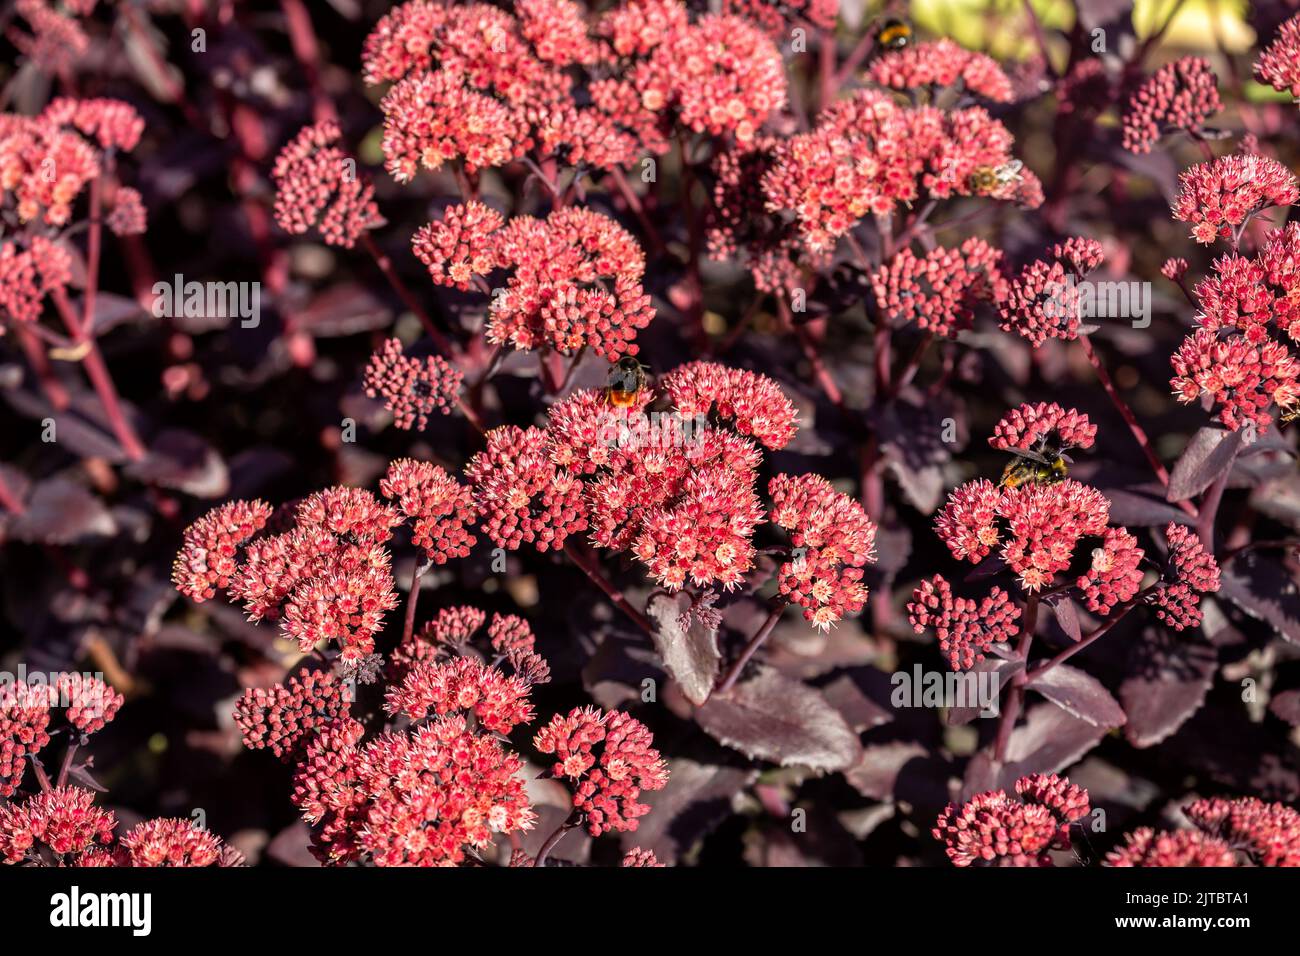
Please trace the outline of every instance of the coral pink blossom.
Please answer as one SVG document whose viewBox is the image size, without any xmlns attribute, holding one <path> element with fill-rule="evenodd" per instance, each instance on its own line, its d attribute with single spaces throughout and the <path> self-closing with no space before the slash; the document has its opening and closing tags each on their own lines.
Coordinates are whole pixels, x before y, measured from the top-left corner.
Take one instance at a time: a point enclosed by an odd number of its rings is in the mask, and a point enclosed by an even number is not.
<svg viewBox="0 0 1300 956">
<path fill-rule="evenodd" d="M 395 427 L 408 430 L 414 428 L 422 430 L 427 426 L 430 415 L 437 411 L 447 415 L 456 403 L 464 375 L 445 361 L 441 356 L 431 355 L 421 359 L 406 356 L 399 339 L 388 339 L 382 348 L 373 354 L 365 369 L 364 382 L 367 396 L 381 400 L 393 414 Z"/>
<path fill-rule="evenodd" d="M 1111 867 L 1229 867 L 1237 865 L 1231 848 L 1221 840 L 1192 829 L 1158 833 L 1147 826 L 1125 835 L 1123 844 L 1107 854 L 1104 863 Z"/>
<path fill-rule="evenodd" d="M 302 234 L 315 226 L 328 244 L 351 248 L 365 231 L 382 223 L 370 183 L 357 171 L 356 160 L 337 146 L 342 134 L 334 121 L 325 121 L 304 128 L 280 153 L 271 172 L 276 186 L 275 216 L 280 226 L 291 234 Z"/>
<path fill-rule="evenodd" d="M 653 740 L 648 728 L 622 711 L 602 712 L 592 707 L 574 709 L 566 716 L 557 715 L 535 735 L 534 745 L 541 753 L 554 756 L 553 774 L 574 782 L 573 807 L 584 815 L 587 829 L 594 837 L 609 831 L 634 831 L 649 808 L 637 802 L 642 790 L 661 790 L 668 781 L 668 772 L 658 752 L 652 748 Z"/>
<path fill-rule="evenodd" d="M 917 634 L 929 629 L 934 629 L 941 650 L 954 671 L 966 670 L 983 660 L 992 644 L 1011 641 L 1020 631 L 1017 622 L 1021 612 L 1004 590 L 995 587 L 982 601 L 953 596 L 949 582 L 941 575 L 936 575 L 930 580 L 923 581 L 914 591 L 912 600 L 907 606 L 909 620 Z"/>
<path fill-rule="evenodd" d="M 1200 133 L 1206 120 L 1223 109 L 1217 87 L 1217 79 L 1208 61 L 1199 57 L 1187 56 L 1162 66 L 1130 97 L 1123 119 L 1123 144 L 1126 149 L 1138 153 L 1149 153 L 1161 136 L 1171 131 L 1182 131 L 1196 135 Z"/>
<path fill-rule="evenodd" d="M 1293 205 L 1300 196 L 1296 178 L 1287 167 L 1272 158 L 1248 153 L 1230 155 L 1192 166 L 1180 175 L 1178 194 L 1173 205 L 1173 218 L 1192 225 L 1191 236 L 1201 244 L 1210 244 L 1216 237 L 1232 239 L 1253 216 L 1267 208 Z"/>
</svg>

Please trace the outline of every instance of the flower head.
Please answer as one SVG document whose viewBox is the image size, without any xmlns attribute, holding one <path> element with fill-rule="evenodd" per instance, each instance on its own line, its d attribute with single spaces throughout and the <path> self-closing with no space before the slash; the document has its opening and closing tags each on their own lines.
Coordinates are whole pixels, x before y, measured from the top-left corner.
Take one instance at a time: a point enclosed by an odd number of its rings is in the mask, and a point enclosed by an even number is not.
<svg viewBox="0 0 1300 956">
<path fill-rule="evenodd" d="M 733 422 L 740 433 L 752 437 L 770 449 L 782 449 L 794 436 L 797 426 L 797 414 L 794 405 L 774 380 L 761 374 L 702 361 L 697 361 L 680 366 L 662 377 L 657 383 L 684 419 L 707 414 L 715 410 L 720 419 Z"/>
<path fill-rule="evenodd" d="M 1230 238 L 1256 214 L 1273 206 L 1288 206 L 1294 204 L 1300 196 L 1296 178 L 1286 166 L 1271 158 L 1250 153 L 1231 155 L 1194 165 L 1180 174 L 1178 194 L 1173 205 L 1173 218 L 1192 225 L 1191 236 L 1200 243 L 1209 244 L 1217 237 Z"/>
<path fill-rule="evenodd" d="M 233 859 L 219 838 L 190 819 L 155 819 L 139 824 L 121 839 L 121 846 L 126 856 L 128 867 L 201 867 L 230 865 Z"/>
<path fill-rule="evenodd" d="M 859 612 L 867 600 L 867 589 L 861 582 L 865 565 L 876 560 L 874 545 L 876 529 L 858 501 L 834 490 L 828 481 L 816 475 L 791 476 L 780 473 L 772 479 L 768 489 L 772 500 L 771 518 L 774 523 L 788 530 L 796 554 L 778 570 L 780 593 L 804 609 L 805 618 L 824 630 L 847 613 Z"/>
<path fill-rule="evenodd" d="M 44 847 L 59 860 L 75 864 L 80 854 L 111 842 L 116 823 L 114 814 L 94 805 L 95 794 L 88 790 L 71 786 L 54 788 L 35 795 L 20 803 L 0 804 L 0 859 L 9 864 L 20 863 L 30 854 Z"/>
<path fill-rule="evenodd" d="M 45 297 L 52 293 L 60 293 L 71 280 L 71 256 L 64 247 L 40 236 L 32 237 L 30 247 L 24 250 L 12 241 L 0 244 L 0 331 L 10 322 L 38 322 L 43 312 Z"/>
<path fill-rule="evenodd" d="M 983 660 L 992 644 L 1011 641 L 1020 631 L 1017 622 L 1021 612 L 1004 590 L 995 587 L 982 601 L 953 596 L 949 582 L 941 575 L 935 575 L 932 579 L 924 581 L 914 590 L 913 599 L 907 606 L 909 620 L 917 634 L 933 627 L 942 650 L 953 671 L 967 670 Z"/>
<path fill-rule="evenodd" d="M 48 687 L 30 687 L 24 682 L 0 684 L 0 797 L 12 796 L 23 779 L 28 757 L 39 752 L 51 739 L 47 731 L 51 717 Z"/>
<path fill-rule="evenodd" d="M 580 207 L 564 207 L 554 211 L 544 220 L 518 216 L 496 233 L 498 265 L 512 272 L 501 293 L 494 297 L 489 315 L 487 337 L 493 343 L 509 344 L 517 350 L 549 347 L 569 354 L 586 347 L 611 361 L 636 353 L 635 334 L 651 322 L 654 312 L 642 285 L 646 259 L 638 243 L 623 227 L 599 213 Z"/>
<path fill-rule="evenodd" d="M 1199 135 L 1205 121 L 1224 108 L 1217 90 L 1217 79 L 1208 61 L 1200 57 L 1186 56 L 1162 66 L 1130 97 L 1123 119 L 1123 146 L 1134 153 L 1149 153 L 1153 145 L 1168 132 L 1177 130 Z"/>
<path fill-rule="evenodd" d="M 173 564 L 172 582 L 178 590 L 197 603 L 212 598 L 217 590 L 227 588 L 237 568 L 236 557 L 241 546 L 261 530 L 272 513 L 271 506 L 259 500 L 251 501 L 233 501 L 214 509 L 187 528 L 184 533 L 182 547 Z"/>
<path fill-rule="evenodd" d="M 1157 617 L 1176 631 L 1199 625 L 1201 620 L 1199 605 L 1201 595 L 1218 591 L 1220 586 L 1220 570 L 1213 555 L 1206 550 L 1195 530 L 1177 523 L 1170 523 L 1165 531 L 1169 549 L 1168 566 L 1165 579 L 1153 594 Z"/>
<path fill-rule="evenodd" d="M 1026 403 L 1009 411 L 997 424 L 988 444 L 1000 450 L 1029 450 L 1045 437 L 1053 436 L 1063 449 L 1093 447 L 1097 429 L 1089 420 L 1088 416 L 1073 409 L 1065 409 L 1055 403 L 1040 402 L 1035 404 Z"/>
<path fill-rule="evenodd" d="M 420 660 L 411 667 L 400 686 L 392 687 L 387 694 L 385 708 L 390 714 L 402 713 L 413 720 L 421 720 L 433 714 L 440 716 L 456 711 L 472 712 L 486 730 L 507 734 L 518 724 L 530 722 L 535 717 L 529 701 L 529 685 L 515 676 L 507 677 L 494 667 L 489 667 L 469 657 L 458 657 L 446 662 Z"/>
<path fill-rule="evenodd" d="M 1091 564 L 1088 571 L 1077 579 L 1076 585 L 1084 594 L 1084 603 L 1091 612 L 1108 615 L 1114 607 L 1131 599 L 1138 593 L 1144 575 L 1140 567 L 1145 552 L 1137 544 L 1137 539 L 1123 528 L 1106 528 L 1100 547 L 1093 549 Z"/>
<path fill-rule="evenodd" d="M 894 323 L 901 324 L 914 320 L 922 330 L 949 337 L 971 327 L 976 306 L 980 303 L 1000 298 L 1004 279 L 1001 273 L 1002 253 L 975 236 L 955 248 L 938 246 L 919 257 L 909 247 L 902 250 L 872 275 L 872 284 L 878 306 Z"/>
<path fill-rule="evenodd" d="M 557 715 L 535 735 L 534 745 L 541 753 L 555 756 L 554 775 L 574 781 L 573 807 L 585 815 L 587 829 L 594 837 L 610 830 L 634 831 L 649 808 L 637 802 L 642 790 L 660 790 L 667 784 L 668 772 L 658 752 L 651 747 L 653 740 L 648 728 L 622 711 L 604 712 L 588 707 L 573 710 L 566 716 Z"/>
<path fill-rule="evenodd" d="M 505 224 L 502 215 L 479 201 L 472 201 L 447 208 L 441 220 L 422 226 L 412 238 L 412 247 L 417 257 L 426 265 L 435 284 L 469 290 L 475 277 L 485 276 L 497 266 L 497 252 L 495 233 Z"/>
<path fill-rule="evenodd" d="M 1222 841 L 1196 830 L 1183 830 L 1158 833 L 1147 826 L 1125 835 L 1124 844 L 1107 853 L 1104 865 L 1114 867 L 1229 867 L 1237 865 L 1231 848 Z"/>
<path fill-rule="evenodd" d="M 998 64 L 986 54 L 967 50 L 946 38 L 937 41 L 918 43 L 896 51 L 888 51 L 873 60 L 868 71 L 870 78 L 879 85 L 899 90 L 912 90 L 936 87 L 959 87 L 993 102 L 1008 103 L 1014 98 L 1010 79 Z"/>
<path fill-rule="evenodd" d="M 1280 803 L 1267 803 L 1251 796 L 1232 800 L 1219 798 L 1198 800 L 1185 808 L 1186 815 L 1204 832 L 1244 850 L 1258 866 L 1300 867 L 1300 813 Z"/>
<path fill-rule="evenodd" d="M 1058 833 L 1058 824 L 1049 808 L 1039 804 L 1025 804 L 999 790 L 979 794 L 961 806 L 950 804 L 938 817 L 932 836 L 945 844 L 945 852 L 954 865 L 964 867 L 974 864 L 1021 867 L 1051 865 L 1046 853 Z"/>
<path fill-rule="evenodd" d="M 1300 14 L 1282 23 L 1275 38 L 1260 55 L 1254 66 L 1254 74 L 1261 81 L 1282 92 L 1289 92 L 1293 98 L 1300 98 Z"/>
<path fill-rule="evenodd" d="M 400 340 L 393 338 L 387 340 L 382 348 L 371 356 L 364 373 L 365 393 L 372 398 L 381 399 L 394 416 L 394 424 L 400 429 L 425 428 L 430 415 L 439 409 L 444 415 L 450 414 L 463 380 L 463 373 L 449 365 L 441 356 L 426 356 L 423 360 L 405 356 Z"/>
<path fill-rule="evenodd" d="M 998 304 L 1003 330 L 1017 332 L 1037 347 L 1049 338 L 1072 340 L 1078 336 L 1082 307 L 1078 283 L 1103 262 L 1104 256 L 1101 246 L 1094 240 L 1075 237 L 1052 247 L 1049 260 L 1035 260 L 1026 266 L 1007 284 L 1004 297 Z"/>
<path fill-rule="evenodd" d="M 346 715 L 349 706 L 341 683 L 332 673 L 312 670 L 290 678 L 287 685 L 277 684 L 268 689 L 251 687 L 237 700 L 233 714 L 235 723 L 240 729 L 244 745 L 252 749 L 268 748 L 278 757 L 287 762 L 299 756 L 300 751 L 320 727 Z"/>
<path fill-rule="evenodd" d="M 280 227 L 297 236 L 316 226 L 327 244 L 351 248 L 364 231 L 382 223 L 370 183 L 356 171 L 356 159 L 349 156 L 337 145 L 342 136 L 336 122 L 328 120 L 303 128 L 279 154 L 271 172 L 276 188 L 275 215 Z"/>
<path fill-rule="evenodd" d="M 469 530 L 477 514 L 471 490 L 439 467 L 430 463 L 400 458 L 390 463 L 387 474 L 380 484 L 381 494 L 390 499 L 395 499 L 403 515 L 413 520 L 412 539 L 416 546 L 424 548 L 429 560 L 442 565 L 452 558 L 466 557 L 478 539 Z"/>
</svg>

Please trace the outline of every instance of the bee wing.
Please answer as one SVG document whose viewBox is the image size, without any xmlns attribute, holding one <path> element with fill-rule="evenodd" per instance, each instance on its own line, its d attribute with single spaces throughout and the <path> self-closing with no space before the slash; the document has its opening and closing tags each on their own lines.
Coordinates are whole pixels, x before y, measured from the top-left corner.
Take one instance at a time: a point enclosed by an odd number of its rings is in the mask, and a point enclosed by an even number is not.
<svg viewBox="0 0 1300 956">
<path fill-rule="evenodd" d="M 1015 456 L 1042 464 L 1050 464 L 1050 461 L 1042 455 L 1032 450 L 1011 447 L 1006 450 Z"/>
</svg>

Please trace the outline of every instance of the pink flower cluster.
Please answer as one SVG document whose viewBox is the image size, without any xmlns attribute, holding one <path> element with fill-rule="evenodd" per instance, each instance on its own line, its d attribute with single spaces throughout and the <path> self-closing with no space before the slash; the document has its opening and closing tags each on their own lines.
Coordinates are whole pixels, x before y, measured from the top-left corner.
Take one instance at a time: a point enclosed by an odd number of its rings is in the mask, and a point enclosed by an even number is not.
<svg viewBox="0 0 1300 956">
<path fill-rule="evenodd" d="M 789 531 L 795 555 L 778 570 L 780 594 L 804 609 L 805 618 L 823 631 L 847 614 L 859 612 L 867 600 L 867 588 L 862 583 L 863 567 L 876 559 L 874 544 L 876 529 L 858 501 L 835 490 L 824 478 L 815 475 L 791 476 L 779 473 L 768 485 L 772 502 L 771 515 L 773 523 Z"/>
<path fill-rule="evenodd" d="M 956 248 L 938 246 L 919 257 L 908 246 L 872 274 L 872 284 L 878 309 L 896 326 L 915 321 L 920 329 L 942 336 L 953 337 L 972 326 L 976 307 L 982 303 L 995 301 L 1005 294 L 1001 252 L 977 237 L 971 237 Z"/>
<path fill-rule="evenodd" d="M 1261 81 L 1282 92 L 1289 92 L 1293 98 L 1300 98 L 1300 13 L 1285 21 L 1280 27 L 1277 36 L 1260 55 L 1254 66 L 1254 74 Z"/>
<path fill-rule="evenodd" d="M 1002 329 L 1017 332 L 1037 347 L 1049 338 L 1072 340 L 1078 337 L 1082 310 L 1081 295 L 1077 284 L 1104 262 L 1104 251 L 1095 240 L 1075 237 L 1053 246 L 1048 260 L 1036 260 L 1028 264 L 1007 284 L 1005 297 L 998 303 Z"/>
<path fill-rule="evenodd" d="M 1197 800 L 1184 809 L 1186 814 L 1202 831 L 1244 851 L 1256 865 L 1268 867 L 1300 867 L 1300 813 L 1280 803 L 1267 803 L 1255 798 L 1248 797 L 1232 800 L 1218 798 Z"/>
<path fill-rule="evenodd" d="M 488 318 L 487 340 L 519 349 L 549 348 L 572 354 L 585 347 L 613 362 L 623 355 L 636 355 L 635 335 L 653 319 L 654 311 L 642 285 L 646 258 L 635 238 L 621 226 L 601 214 L 579 207 L 567 207 L 554 210 L 544 221 L 526 216 L 514 218 L 495 234 L 496 266 L 511 272 L 502 292 L 494 296 Z"/>
<path fill-rule="evenodd" d="M 965 49 L 947 38 L 935 41 L 918 43 L 896 51 L 888 51 L 873 60 L 868 71 L 871 80 L 881 86 L 899 90 L 917 90 L 936 87 L 958 87 L 993 102 L 1008 103 L 1014 99 L 1011 81 L 997 62 L 985 54 Z"/>
<path fill-rule="evenodd" d="M 323 862 L 339 865 L 366 859 L 378 866 L 419 866 L 454 865 L 463 862 L 467 851 L 487 847 L 494 834 L 531 829 L 535 820 L 520 773 L 524 763 L 494 736 L 470 733 L 463 717 L 450 715 L 405 733 L 386 733 L 359 747 L 362 730 L 355 722 L 336 726 L 316 738 L 295 778 L 295 802 L 309 823 L 320 824 L 313 850 Z"/>
<path fill-rule="evenodd" d="M 94 805 L 95 793 L 78 787 L 64 786 L 47 789 L 19 803 L 0 804 L 0 861 L 13 865 L 100 867 L 178 867 L 243 866 L 243 856 L 192 820 L 154 819 L 140 823 L 113 845 L 116 815 Z"/>
<path fill-rule="evenodd" d="M 1090 807 L 1087 791 L 1054 774 L 1033 774 L 1016 781 L 1017 799 L 1000 790 L 981 793 L 961 805 L 950 804 L 940 815 L 931 834 L 945 845 L 945 852 L 955 866 L 981 865 L 1022 867 L 1053 865 L 1047 852 L 1051 849 L 1069 849 L 1069 825 L 1089 815 Z"/>
<path fill-rule="evenodd" d="M 935 575 L 932 579 L 923 581 L 914 591 L 912 600 L 907 606 L 909 621 L 918 634 L 929 628 L 934 630 L 941 649 L 953 671 L 967 670 L 984 660 L 987 652 L 994 643 L 1010 642 L 1019 632 L 1018 619 L 1022 613 L 1006 592 L 996 587 L 980 601 L 954 596 L 949 583 L 942 575 Z"/>
<path fill-rule="evenodd" d="M 1283 164 L 1273 158 L 1244 152 L 1193 165 L 1179 175 L 1179 191 L 1172 206 L 1174 218 L 1192 225 L 1191 234 L 1198 243 L 1211 244 L 1217 237 L 1234 240 L 1257 213 L 1274 206 L 1289 206 L 1300 200 L 1300 192 L 1295 175 Z"/>
<path fill-rule="evenodd" d="M 769 449 L 777 450 L 789 443 L 797 430 L 797 413 L 793 404 L 777 384 L 769 377 L 746 370 L 731 368 L 710 362 L 696 361 L 678 367 L 661 378 L 657 386 L 669 397 L 677 411 L 684 419 L 710 415 L 714 411 L 721 420 L 732 423 L 738 432 L 754 439 Z"/>
<path fill-rule="evenodd" d="M 529 702 L 530 685 L 516 676 L 507 677 L 494 667 L 489 667 L 469 657 L 458 657 L 447 662 L 419 661 L 410 668 L 400 685 L 391 687 L 387 694 L 385 708 L 389 714 L 404 714 L 412 720 L 422 720 L 431 715 L 443 716 L 454 711 L 472 712 L 485 730 L 508 734 L 518 724 L 531 722 L 535 715 Z"/>
<path fill-rule="evenodd" d="M 956 558 L 978 564 L 998 546 L 1000 555 L 1017 574 L 1024 589 L 1034 592 L 1052 584 L 1056 574 L 1069 568 L 1080 539 L 1105 533 L 1109 514 L 1109 502 L 1100 491 L 1071 479 L 1052 484 L 1027 483 L 1013 488 L 1001 489 L 983 478 L 956 488 L 936 520 L 936 531 Z"/>
<path fill-rule="evenodd" d="M 563 548 L 569 535 L 586 530 L 587 522 L 582 484 L 576 476 L 555 464 L 548 452 L 546 431 L 533 427 L 524 430 L 514 426 L 504 426 L 490 430 L 485 437 L 486 448 L 473 456 L 464 470 L 473 488 L 474 503 L 483 519 L 482 529 L 497 546 L 515 551 L 525 542 L 533 544 L 541 551 Z"/>
<path fill-rule="evenodd" d="M 1300 341 L 1300 224 L 1291 223 L 1268 233 L 1255 259 L 1232 254 L 1215 261 L 1213 273 L 1195 286 L 1200 327 L 1186 339 L 1170 361 L 1176 374 L 1170 383 L 1179 401 L 1190 403 L 1207 393 L 1220 408 L 1218 419 L 1234 431 L 1251 421 L 1261 431 L 1272 422 L 1271 405 L 1288 411 L 1300 401 L 1300 368 L 1285 341 Z"/>
<path fill-rule="evenodd" d="M 1107 615 L 1117 606 L 1130 600 L 1137 594 L 1144 576 L 1140 566 L 1144 555 L 1143 549 L 1138 546 L 1136 537 L 1120 526 L 1106 529 L 1100 546 L 1093 550 L 1091 564 L 1087 572 L 1078 578 L 1076 585 L 1083 595 L 1085 606 L 1095 613 Z"/>
<path fill-rule="evenodd" d="M 71 256 L 64 247 L 41 236 L 33 236 L 29 248 L 23 250 L 15 243 L 0 244 L 0 333 L 6 324 L 14 322 L 36 322 L 41 318 L 45 298 L 52 293 L 60 295 L 71 280 Z"/>
<path fill-rule="evenodd" d="M 427 426 L 430 415 L 439 410 L 446 416 L 457 402 L 464 375 L 440 356 L 430 355 L 422 360 L 405 355 L 400 339 L 391 338 L 371 356 L 364 373 L 364 386 L 368 397 L 382 400 L 386 408 L 393 413 L 396 427 L 408 430 L 414 428 L 422 430 Z"/>
<path fill-rule="evenodd" d="M 1164 65 L 1148 78 L 1129 99 L 1122 122 L 1124 148 L 1136 153 L 1148 153 L 1161 137 L 1171 131 L 1183 131 L 1194 136 L 1199 135 L 1206 120 L 1223 109 L 1217 87 L 1217 79 L 1208 61 L 1200 57 L 1188 56 Z"/>
<path fill-rule="evenodd" d="M 234 722 L 240 728 L 243 744 L 250 749 L 270 749 L 274 755 L 287 762 L 296 758 L 305 742 L 310 739 L 318 728 L 346 715 L 348 703 L 342 684 L 332 673 L 312 670 L 290 678 L 287 685 L 277 684 L 269 688 L 249 688 L 237 701 L 233 712 Z"/>
<path fill-rule="evenodd" d="M 374 635 L 382 625 L 384 613 L 397 605 L 388 553 L 383 545 L 403 519 L 400 512 L 361 489 L 335 487 L 313 495 L 298 504 L 296 524 L 287 532 L 248 543 L 241 564 L 238 547 L 261 528 L 261 523 L 230 524 L 234 516 L 263 515 L 270 509 L 261 503 L 233 502 L 215 509 L 187 529 L 172 578 L 178 589 L 199 601 L 213 596 L 218 588 L 228 588 L 231 601 L 242 601 L 251 620 L 277 619 L 285 635 L 296 640 L 304 652 L 323 641 L 337 641 L 348 661 L 359 661 L 372 653 Z M 210 565 L 212 539 L 221 545 L 219 565 Z"/>
<path fill-rule="evenodd" d="M 982 189 L 977 172 L 1003 169 L 1012 161 L 1010 132 L 979 106 L 946 112 L 930 106 L 910 108 L 899 106 L 888 94 L 875 90 L 861 90 L 824 110 L 815 129 L 780 142 L 774 149 L 774 162 L 761 181 L 769 213 L 793 215 L 809 254 L 825 254 L 867 214 L 888 215 L 897 204 L 915 202 L 923 189 L 936 199 L 975 194 Z M 998 183 L 989 194 L 992 198 L 1015 200 L 1030 205 L 1041 202 L 1041 185 L 1025 170 L 1004 184 Z"/>
<path fill-rule="evenodd" d="M 304 128 L 279 154 L 271 172 L 276 187 L 275 218 L 284 230 L 296 236 L 317 227 L 327 244 L 351 248 L 364 231 L 383 223 L 373 197 L 373 186 L 357 171 L 355 158 L 348 155 L 338 146 L 341 133 L 335 121 L 324 121 Z"/>
<path fill-rule="evenodd" d="M 1169 550 L 1166 578 L 1153 593 L 1157 617 L 1174 630 L 1179 631 L 1199 625 L 1203 616 L 1198 608 L 1202 594 L 1217 592 L 1220 586 L 1220 570 L 1214 557 L 1204 546 L 1194 529 L 1175 523 L 1169 523 L 1165 532 Z"/>
<path fill-rule="evenodd" d="M 1104 862 L 1108 867 L 1231 867 L 1236 865 L 1236 859 L 1231 848 L 1221 840 L 1194 830 L 1185 830 L 1158 832 L 1149 827 L 1143 827 L 1125 835 L 1124 843 L 1107 854 Z"/>
<path fill-rule="evenodd" d="M 470 488 L 436 465 L 411 459 L 399 459 L 390 463 L 386 476 L 380 482 L 380 490 L 384 497 L 395 501 L 402 514 L 412 522 L 412 540 L 415 545 L 423 548 L 429 560 L 437 564 L 468 556 L 477 539 L 469 530 L 477 515 Z"/>
<path fill-rule="evenodd" d="M 554 756 L 553 774 L 574 781 L 573 807 L 585 816 L 587 829 L 594 837 L 608 831 L 636 831 L 639 820 L 650 808 L 637 802 L 642 790 L 661 790 L 668 781 L 668 772 L 658 752 L 652 748 L 652 736 L 643 724 L 623 712 L 604 712 L 592 707 L 574 709 L 566 716 L 557 715 L 534 737 L 534 746 L 542 753 Z"/>
<path fill-rule="evenodd" d="M 1062 448 L 1092 448 L 1098 427 L 1090 423 L 1088 416 L 1073 409 L 1065 409 L 1057 403 L 1040 402 L 1035 404 L 1024 404 L 1008 412 L 997 424 L 989 441 L 991 447 L 1003 450 L 1029 450 L 1046 437 L 1053 436 Z"/>
<path fill-rule="evenodd" d="M 412 247 L 417 257 L 426 265 L 434 284 L 468 290 L 477 277 L 487 276 L 497 265 L 497 245 L 495 235 L 504 225 L 504 219 L 500 213 L 477 200 L 448 207 L 440 220 L 421 227 L 412 238 Z"/>
</svg>

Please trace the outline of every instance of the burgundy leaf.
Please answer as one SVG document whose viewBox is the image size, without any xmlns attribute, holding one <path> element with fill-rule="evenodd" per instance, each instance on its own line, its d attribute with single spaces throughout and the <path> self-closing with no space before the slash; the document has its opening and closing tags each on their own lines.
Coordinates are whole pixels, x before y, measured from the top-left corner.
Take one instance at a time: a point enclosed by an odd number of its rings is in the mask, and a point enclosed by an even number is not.
<svg viewBox="0 0 1300 956">
<path fill-rule="evenodd" d="M 1122 725 L 1125 721 L 1125 714 L 1113 697 L 1099 681 L 1083 671 L 1064 664 L 1059 664 L 1028 682 L 1026 686 L 1034 690 L 1072 715 L 1095 726 L 1107 729 Z"/>
<path fill-rule="evenodd" d="M 824 771 L 842 770 L 852 765 L 861 751 L 857 736 L 821 693 L 766 666 L 752 678 L 737 685 L 724 695 L 714 695 L 696 714 L 697 723 L 714 739 L 755 759 L 764 759 L 784 765 L 801 765 Z"/>
<path fill-rule="evenodd" d="M 1202 492 L 1230 468 L 1245 435 L 1242 430 L 1230 431 L 1217 427 L 1206 426 L 1199 429 L 1190 441 L 1172 471 L 1167 497 L 1172 502 L 1186 500 Z"/>
<path fill-rule="evenodd" d="M 1130 743 L 1140 748 L 1153 746 L 1168 738 L 1202 706 L 1213 680 L 1217 663 L 1217 654 L 1214 649 L 1201 644 L 1179 641 L 1148 632 L 1134 650 L 1130 676 L 1121 684 L 1119 695 L 1128 719 L 1124 732 Z"/>
<path fill-rule="evenodd" d="M 8 525 L 8 534 L 16 540 L 54 544 L 69 544 L 86 538 L 110 536 L 116 532 L 116 524 L 111 514 L 98 497 L 82 486 L 68 479 L 56 477 L 36 484 L 22 514 L 13 516 Z"/>
<path fill-rule="evenodd" d="M 199 436 L 181 429 L 166 429 L 151 442 L 145 458 L 128 466 L 127 472 L 137 480 L 179 490 L 200 498 L 222 498 L 229 490 L 229 474 L 224 461 L 216 450 Z"/>
<path fill-rule="evenodd" d="M 717 631 L 703 626 L 696 618 L 687 629 L 681 626 L 680 616 L 691 606 L 691 598 L 687 595 L 656 594 L 646 607 L 647 614 L 656 625 L 652 638 L 666 671 L 677 682 L 686 698 L 698 706 L 707 700 L 716 682 L 720 667 L 721 656 L 718 648 Z"/>
<path fill-rule="evenodd" d="M 1239 555 L 1222 570 L 1220 596 L 1229 600 L 1251 617 L 1266 622 L 1291 643 L 1300 643 L 1300 590 L 1291 574 L 1275 559 L 1257 552 L 1249 552 Z"/>
</svg>

